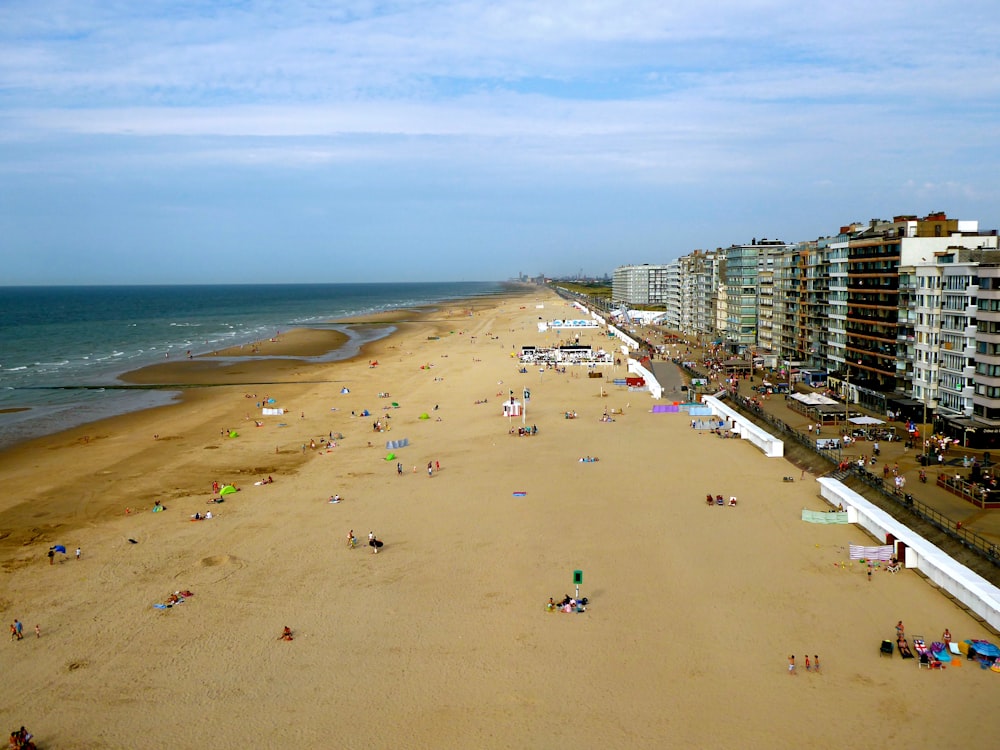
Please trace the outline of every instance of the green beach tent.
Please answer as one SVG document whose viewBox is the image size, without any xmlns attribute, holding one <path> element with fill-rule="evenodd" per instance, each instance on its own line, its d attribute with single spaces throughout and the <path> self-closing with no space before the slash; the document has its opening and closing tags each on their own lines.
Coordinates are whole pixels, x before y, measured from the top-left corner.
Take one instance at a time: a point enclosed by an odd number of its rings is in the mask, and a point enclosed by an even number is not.
<svg viewBox="0 0 1000 750">
<path fill-rule="evenodd" d="M 225 485 L 220 491 L 220 498 L 230 494 L 237 492 L 237 490 L 234 486 L 230 485 Z"/>
<path fill-rule="evenodd" d="M 395 453 L 390 452 L 385 458 L 384 460 L 389 461 L 395 460 L 397 458 Z"/>
<path fill-rule="evenodd" d="M 228 436 L 231 438 L 235 438 L 239 436 L 238 432 L 234 430 L 231 430 Z"/>
<path fill-rule="evenodd" d="M 424 420 L 430 419 L 429 415 L 426 413 L 422 413 L 419 417 L 419 419 Z"/>
</svg>

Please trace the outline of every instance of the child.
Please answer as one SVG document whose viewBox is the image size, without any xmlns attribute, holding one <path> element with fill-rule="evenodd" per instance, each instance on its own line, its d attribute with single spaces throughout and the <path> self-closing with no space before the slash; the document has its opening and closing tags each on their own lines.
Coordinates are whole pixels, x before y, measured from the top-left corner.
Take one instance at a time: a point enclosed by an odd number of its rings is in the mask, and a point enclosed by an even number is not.
<svg viewBox="0 0 1000 750">
<path fill-rule="evenodd" d="M 805 658 L 805 667 L 808 673 L 811 671 L 811 664 L 810 659 L 808 655 L 806 655 Z"/>
<path fill-rule="evenodd" d="M 820 663 L 818 655 L 814 655 L 813 668 L 814 673 L 820 673 Z"/>
</svg>

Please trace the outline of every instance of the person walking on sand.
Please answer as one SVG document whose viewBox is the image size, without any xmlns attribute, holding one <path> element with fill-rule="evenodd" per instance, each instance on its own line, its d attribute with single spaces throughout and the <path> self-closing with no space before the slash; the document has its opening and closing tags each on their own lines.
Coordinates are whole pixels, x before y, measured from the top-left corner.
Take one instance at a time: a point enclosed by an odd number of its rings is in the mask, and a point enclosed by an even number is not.
<svg viewBox="0 0 1000 750">
<path fill-rule="evenodd" d="M 10 629 L 11 641 L 13 641 L 17 639 L 17 633 L 16 626 L 13 622 L 10 626 Z"/>
<path fill-rule="evenodd" d="M 813 660 L 813 672 L 818 674 L 820 671 L 820 663 L 818 655 L 814 655 Z"/>
<path fill-rule="evenodd" d="M 897 641 L 904 637 L 904 625 L 900 619 L 895 627 L 897 635 Z"/>
<path fill-rule="evenodd" d="M 807 654 L 805 657 L 805 668 L 807 672 L 811 672 L 812 668 L 809 656 Z"/>
<path fill-rule="evenodd" d="M 19 640 L 23 639 L 23 624 L 19 620 L 15 619 L 14 624 L 15 629 L 17 638 Z"/>
<path fill-rule="evenodd" d="M 403 467 L 401 463 L 402 462 L 397 462 L 397 476 L 402 476 L 403 474 Z"/>
<path fill-rule="evenodd" d="M 81 558 L 81 553 L 82 555 L 81 548 L 77 547 L 75 551 L 75 557 L 78 562 Z"/>
<path fill-rule="evenodd" d="M 430 460 L 427 465 L 427 469 L 428 477 L 432 477 L 433 475 L 433 464 Z"/>
<path fill-rule="evenodd" d="M 796 669 L 795 660 L 795 655 L 790 655 L 788 659 L 788 674 L 794 676 L 795 674 L 795 667 Z"/>
<path fill-rule="evenodd" d="M 40 638 L 40 627 L 37 623 L 34 627 L 35 635 L 36 633 L 36 638 Z"/>
</svg>

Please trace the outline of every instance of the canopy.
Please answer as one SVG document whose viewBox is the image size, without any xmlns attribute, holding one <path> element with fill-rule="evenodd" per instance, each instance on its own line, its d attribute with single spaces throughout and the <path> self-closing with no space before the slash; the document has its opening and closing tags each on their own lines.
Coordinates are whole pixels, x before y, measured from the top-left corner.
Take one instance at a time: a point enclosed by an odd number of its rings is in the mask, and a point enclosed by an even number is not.
<svg viewBox="0 0 1000 750">
<path fill-rule="evenodd" d="M 879 425 L 884 424 L 884 421 L 870 416 L 861 416 L 859 417 L 853 417 L 848 420 L 852 423 L 859 425 Z"/>
<path fill-rule="evenodd" d="M 51 549 L 58 552 L 65 554 L 66 552 L 66 547 L 62 545 L 54 545 Z"/>
<path fill-rule="evenodd" d="M 226 496 L 226 495 L 234 493 L 237 491 L 235 487 L 231 485 L 225 485 L 220 491 L 220 497 Z"/>
</svg>

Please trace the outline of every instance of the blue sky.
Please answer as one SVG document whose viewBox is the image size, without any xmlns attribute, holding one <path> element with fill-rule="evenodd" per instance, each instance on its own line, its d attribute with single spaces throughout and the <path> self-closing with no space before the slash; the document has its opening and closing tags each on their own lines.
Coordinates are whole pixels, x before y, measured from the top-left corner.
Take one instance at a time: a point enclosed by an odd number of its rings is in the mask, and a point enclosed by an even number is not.
<svg viewBox="0 0 1000 750">
<path fill-rule="evenodd" d="M 829 235 L 848 222 L 941 210 L 989 229 L 1000 227 L 1000 21 L 995 2 L 785 2 L 591 1 L 340 2 L 0 0 L 0 284 L 494 280 L 525 273 L 602 275 L 625 263 L 662 263 L 693 251 L 763 238 L 797 241 Z"/>
</svg>

